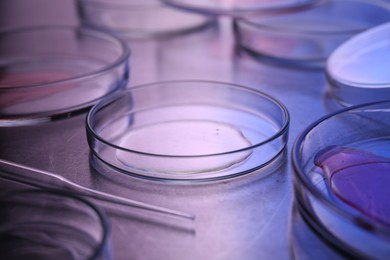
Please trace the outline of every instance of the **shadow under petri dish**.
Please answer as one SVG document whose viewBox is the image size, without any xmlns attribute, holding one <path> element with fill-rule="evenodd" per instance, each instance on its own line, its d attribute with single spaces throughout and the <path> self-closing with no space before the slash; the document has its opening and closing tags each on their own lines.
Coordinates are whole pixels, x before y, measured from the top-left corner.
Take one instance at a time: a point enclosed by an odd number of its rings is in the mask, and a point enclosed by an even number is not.
<svg viewBox="0 0 390 260">
<path fill-rule="evenodd" d="M 139 162 L 129 154 L 119 150 L 116 157 L 127 166 L 141 169 L 147 165 L 155 171 L 164 172 L 187 173 L 207 172 L 221 170 L 243 162 L 251 154 L 250 150 L 239 153 L 234 153 L 224 156 L 223 160 L 219 160 L 212 156 L 206 155 L 216 154 L 243 149 L 251 145 L 241 131 L 233 126 L 228 124 L 214 121 L 202 120 L 185 120 L 181 121 L 174 121 L 166 123 L 154 124 L 148 126 L 133 130 L 123 138 L 120 146 L 131 150 L 135 150 L 151 154 L 156 154 L 181 157 L 186 156 L 173 164 L 165 159 L 164 156 L 160 157 L 151 158 L 147 161 Z"/>
<path fill-rule="evenodd" d="M 388 37 L 390 30 L 390 23 L 385 24 L 364 32 L 352 38 L 339 47 L 330 57 L 327 63 L 327 72 L 328 78 L 331 84 L 330 89 L 331 94 L 341 103 L 345 105 L 353 105 L 362 103 L 378 101 L 390 98 L 390 75 L 388 72 L 388 66 L 387 62 L 390 58 L 390 40 Z"/>
</svg>

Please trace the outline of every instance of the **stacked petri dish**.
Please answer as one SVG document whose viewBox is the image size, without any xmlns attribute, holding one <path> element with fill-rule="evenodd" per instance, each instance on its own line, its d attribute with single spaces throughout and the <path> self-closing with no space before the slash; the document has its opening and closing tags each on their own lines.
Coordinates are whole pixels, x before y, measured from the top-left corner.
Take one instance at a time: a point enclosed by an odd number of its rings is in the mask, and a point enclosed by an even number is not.
<svg viewBox="0 0 390 260">
<path fill-rule="evenodd" d="M 169 36 L 193 31 L 214 23 L 214 17 L 180 11 L 166 6 L 158 0 L 78 0 L 78 8 L 81 21 L 83 26 L 91 27 L 112 33 L 126 39 L 165 36 Z"/>
<path fill-rule="evenodd" d="M 389 171 L 390 167 L 390 100 L 355 106 L 333 113 L 315 122 L 304 131 L 298 138 L 294 146 L 292 154 L 295 173 L 294 180 L 295 203 L 300 214 L 313 233 L 327 245 L 327 249 L 323 248 L 322 252 L 328 250 L 332 255 L 336 255 L 341 258 L 368 259 L 387 259 L 390 254 L 390 218 L 388 200 Z"/>
<path fill-rule="evenodd" d="M 127 174 L 147 179 L 166 181 L 204 181 L 228 178 L 252 172 L 268 164 L 284 150 L 288 136 L 289 116 L 285 107 L 272 97 L 255 90 L 232 84 L 204 81 L 171 81 L 133 87 L 126 91 L 103 101 L 92 108 L 87 118 L 87 132 L 90 148 L 95 156 L 111 167 Z"/>
<path fill-rule="evenodd" d="M 278 65 L 301 68 L 323 68 L 329 55 L 341 44 L 353 36 L 375 26 L 388 22 L 390 19 L 388 14 L 390 10 L 389 4 L 380 1 L 358 0 L 334 0 L 330 1 L 321 1 L 313 6 L 292 12 L 288 12 L 272 15 L 268 15 L 256 14 L 239 17 L 235 20 L 235 27 L 236 41 L 241 50 L 262 61 Z"/>
<path fill-rule="evenodd" d="M 387 62 L 390 57 L 390 48 L 388 35 L 390 32 L 390 23 L 386 23 L 366 31 L 352 38 L 336 49 L 328 59 L 326 69 L 326 73 L 329 84 L 329 92 L 335 101 L 342 106 L 347 106 L 383 100 L 390 99 L 390 79 Z"/>
<path fill-rule="evenodd" d="M 16 125 L 38 121 L 45 121 L 64 116 L 89 108 L 107 95 L 124 88 L 128 80 L 129 68 L 129 49 L 122 41 L 108 34 L 94 30 L 74 27 L 54 26 L 43 26 L 1 31 L 0 36 L 0 125 Z"/>
</svg>

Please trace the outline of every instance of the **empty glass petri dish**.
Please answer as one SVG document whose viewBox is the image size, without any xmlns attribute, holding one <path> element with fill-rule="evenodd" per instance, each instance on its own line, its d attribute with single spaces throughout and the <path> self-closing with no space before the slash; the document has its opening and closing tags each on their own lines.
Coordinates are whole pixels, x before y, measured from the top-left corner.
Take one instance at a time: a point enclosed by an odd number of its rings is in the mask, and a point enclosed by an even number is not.
<svg viewBox="0 0 390 260">
<path fill-rule="evenodd" d="M 215 15 L 221 15 L 236 16 L 254 12 L 264 14 L 293 11 L 297 9 L 308 7 L 321 0 L 160 0 L 170 6 L 185 10 L 204 14 Z"/>
<path fill-rule="evenodd" d="M 318 236 L 338 254 L 343 257 L 357 259 L 387 259 L 390 254 L 390 218 L 388 194 L 390 161 L 390 101 L 379 102 L 355 106 L 330 114 L 310 125 L 297 139 L 293 147 L 292 156 L 295 171 L 294 178 L 294 184 L 295 200 L 301 215 Z"/>
<path fill-rule="evenodd" d="M 102 30 L 108 31 L 124 38 L 137 38 L 157 36 L 166 36 L 188 32 L 201 28 L 210 24 L 215 21 L 213 17 L 176 10 L 165 5 L 158 0 L 78 0 L 78 8 L 81 21 L 83 25 L 96 28 Z"/>
<path fill-rule="evenodd" d="M 42 119 L 49 120 L 63 115 L 67 115 L 90 107 L 103 97 L 124 87 L 128 79 L 129 61 L 129 50 L 125 43 L 115 37 L 105 33 L 89 29 L 59 26 L 61 27 L 35 27 L 5 31 L 0 33 L 0 125 L 11 125 Z"/>
<path fill-rule="evenodd" d="M 94 259 L 105 260 L 111 259 L 109 244 L 109 228 L 107 219 L 103 213 L 91 203 L 79 197 L 63 191 L 51 190 L 25 190 L 5 191 L 3 190 L 0 195 L 1 226 L 0 231 L 0 247 L 3 259 L 59 259 L 90 260 Z"/>
<path fill-rule="evenodd" d="M 335 0 L 331 1 L 323 1 L 312 8 L 304 9 L 300 11 L 266 16 L 262 15 L 249 15 L 235 19 L 234 25 L 235 31 L 236 41 L 240 49 L 263 61 L 279 65 L 306 68 L 323 68 L 328 57 L 340 44 L 355 35 L 365 30 L 375 26 L 389 21 L 389 6 L 387 3 L 367 0 Z"/>
<path fill-rule="evenodd" d="M 231 84 L 203 81 L 170 81 L 138 86 L 105 100 L 93 107 L 87 117 L 87 132 L 89 144 L 94 155 L 106 164 L 130 175 L 153 180 L 194 181 L 223 179 L 248 173 L 265 166 L 282 152 L 287 141 L 289 118 L 286 108 L 272 97 L 255 90 Z"/>
<path fill-rule="evenodd" d="M 343 44 L 334 51 L 327 61 L 326 72 L 329 85 L 329 91 L 332 97 L 342 105 L 345 106 L 390 99 L 390 76 L 388 72 L 388 65 L 386 61 L 390 59 L 390 40 L 388 36 L 390 32 L 390 23 L 386 23 L 361 33 L 355 36 Z"/>
</svg>

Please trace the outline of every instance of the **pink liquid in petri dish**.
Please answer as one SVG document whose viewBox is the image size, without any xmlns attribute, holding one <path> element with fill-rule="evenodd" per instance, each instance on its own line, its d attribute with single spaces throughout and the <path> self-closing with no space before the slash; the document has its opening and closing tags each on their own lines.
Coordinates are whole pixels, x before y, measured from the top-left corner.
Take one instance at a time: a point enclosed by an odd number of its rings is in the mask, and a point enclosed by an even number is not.
<svg viewBox="0 0 390 260">
<path fill-rule="evenodd" d="M 317 154 L 315 158 L 314 163 L 323 170 L 326 180 L 331 192 L 337 197 L 369 218 L 382 224 L 390 227 L 390 159 L 362 150 L 337 146 L 333 146 L 325 149 Z"/>
<path fill-rule="evenodd" d="M 1 102 L 0 107 L 11 105 L 20 102 L 32 100 L 60 92 L 65 89 L 72 88 L 71 84 L 59 84 L 55 86 L 45 85 L 45 84 L 71 78 L 72 74 L 68 72 L 54 71 L 37 71 L 35 72 L 0 72 L 0 91 L 2 94 L 0 98 Z M 24 88 L 28 86 L 28 90 Z"/>
<path fill-rule="evenodd" d="M 0 72 L 0 87 L 7 87 L 18 86 L 39 84 L 43 84 L 55 81 L 63 80 L 69 78 L 71 75 L 65 72 L 51 71 L 43 72 L 45 71 L 38 71 L 36 72 Z"/>
</svg>

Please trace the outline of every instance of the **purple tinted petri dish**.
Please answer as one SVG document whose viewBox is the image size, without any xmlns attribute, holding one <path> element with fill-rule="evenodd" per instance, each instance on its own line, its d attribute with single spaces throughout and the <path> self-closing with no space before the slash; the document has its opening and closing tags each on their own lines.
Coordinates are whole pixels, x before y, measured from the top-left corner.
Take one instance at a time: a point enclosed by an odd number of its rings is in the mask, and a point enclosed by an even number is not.
<svg viewBox="0 0 390 260">
<path fill-rule="evenodd" d="M 387 259 L 390 255 L 390 215 L 388 211 L 388 194 L 390 158 L 390 101 L 386 101 L 354 106 L 328 115 L 312 124 L 299 136 L 294 145 L 292 155 L 295 173 L 294 180 L 295 203 L 299 212 L 321 240 L 325 241 L 328 246 L 341 257 L 348 257 L 376 259 Z"/>
<path fill-rule="evenodd" d="M 107 95 L 124 88 L 128 80 L 129 70 L 129 59 L 130 51 L 124 42 L 115 37 L 100 31 L 75 27 L 45 27 L 34 27 L 4 31 L 0 33 L 0 125 L 7 126 L 54 120 L 89 108 Z"/>
</svg>

